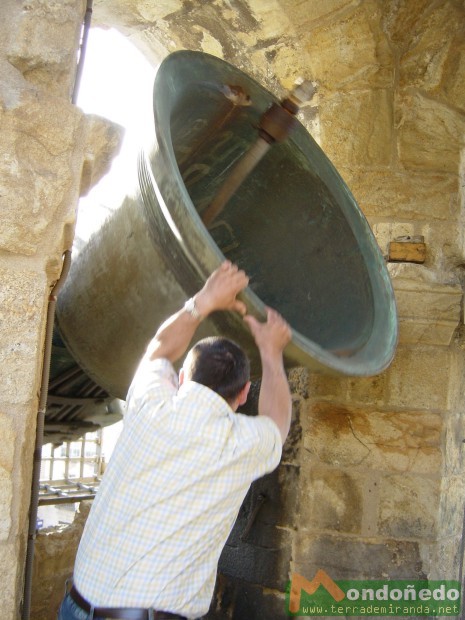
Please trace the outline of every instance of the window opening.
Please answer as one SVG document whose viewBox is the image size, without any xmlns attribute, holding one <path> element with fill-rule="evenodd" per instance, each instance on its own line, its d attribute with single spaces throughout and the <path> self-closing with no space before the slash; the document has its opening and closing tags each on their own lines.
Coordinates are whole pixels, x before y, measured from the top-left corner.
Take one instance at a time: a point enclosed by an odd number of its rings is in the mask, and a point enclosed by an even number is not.
<svg viewBox="0 0 465 620">
<path fill-rule="evenodd" d="M 56 525 L 66 525 L 72 523 L 78 502 L 94 498 L 117 438 L 121 430 L 122 421 L 110 427 L 87 433 L 77 440 L 66 442 L 60 445 L 47 444 L 43 446 L 40 477 L 38 521 L 37 525 L 38 529 Z"/>
</svg>

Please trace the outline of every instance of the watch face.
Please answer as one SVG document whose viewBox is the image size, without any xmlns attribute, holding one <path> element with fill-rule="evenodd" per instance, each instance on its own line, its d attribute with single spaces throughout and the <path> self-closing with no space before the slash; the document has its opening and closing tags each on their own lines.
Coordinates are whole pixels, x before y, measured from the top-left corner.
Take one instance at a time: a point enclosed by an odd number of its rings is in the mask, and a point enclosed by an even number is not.
<svg viewBox="0 0 465 620">
<path fill-rule="evenodd" d="M 195 304 L 195 300 L 193 298 L 189 298 L 191 299 L 187 300 L 184 306 L 185 310 L 191 314 L 194 318 L 199 319 L 200 315 L 197 309 Z"/>
</svg>

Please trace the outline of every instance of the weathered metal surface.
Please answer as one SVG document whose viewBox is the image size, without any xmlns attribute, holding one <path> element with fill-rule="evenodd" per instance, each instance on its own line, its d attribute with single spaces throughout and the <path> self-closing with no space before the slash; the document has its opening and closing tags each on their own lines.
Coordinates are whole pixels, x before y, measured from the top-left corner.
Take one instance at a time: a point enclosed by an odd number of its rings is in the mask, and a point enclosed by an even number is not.
<svg viewBox="0 0 465 620">
<path fill-rule="evenodd" d="M 160 65 L 154 85 L 154 114 L 147 127 L 149 145 L 137 161 L 138 183 L 115 213 L 91 239 L 74 263 L 57 307 L 57 327 L 72 356 L 94 381 L 110 394 L 124 399 L 140 355 L 161 321 L 183 304 L 186 298 L 196 292 L 210 272 L 227 256 L 251 276 L 250 287 L 242 294 L 250 312 L 263 317 L 265 304 L 277 308 L 293 328 L 293 340 L 284 353 L 287 366 L 300 365 L 357 376 L 375 375 L 389 365 L 397 342 L 397 320 L 393 293 L 385 264 L 368 224 L 342 178 L 303 126 L 297 123 L 288 140 L 271 147 L 208 230 L 200 219 L 237 160 L 256 142 L 259 119 L 276 99 L 255 81 L 227 63 L 206 54 L 184 51 L 172 54 Z M 225 333 L 247 348 L 255 375 L 260 371 L 257 350 L 240 316 L 220 312 L 205 321 L 198 335 Z M 247 93 L 248 97 L 234 97 L 235 92 Z"/>
</svg>

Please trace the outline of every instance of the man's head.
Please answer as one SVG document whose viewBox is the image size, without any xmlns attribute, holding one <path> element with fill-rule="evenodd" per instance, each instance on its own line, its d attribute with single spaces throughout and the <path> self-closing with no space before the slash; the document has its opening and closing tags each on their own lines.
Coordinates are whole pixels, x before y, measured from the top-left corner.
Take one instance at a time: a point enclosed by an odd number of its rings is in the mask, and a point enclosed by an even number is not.
<svg viewBox="0 0 465 620">
<path fill-rule="evenodd" d="M 209 337 L 198 342 L 189 352 L 184 362 L 180 375 L 180 382 L 191 380 L 208 387 L 224 398 L 235 411 L 239 405 L 245 404 L 250 386 L 250 366 L 248 358 L 240 347 L 232 341 L 222 337 Z"/>
</svg>

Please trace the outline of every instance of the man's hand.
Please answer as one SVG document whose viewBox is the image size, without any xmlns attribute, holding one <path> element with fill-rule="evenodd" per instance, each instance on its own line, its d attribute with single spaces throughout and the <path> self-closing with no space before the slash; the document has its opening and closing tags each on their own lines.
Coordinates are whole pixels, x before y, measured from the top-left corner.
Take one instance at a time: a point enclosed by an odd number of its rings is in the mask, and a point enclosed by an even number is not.
<svg viewBox="0 0 465 620">
<path fill-rule="evenodd" d="M 229 261 L 224 261 L 222 265 L 213 272 L 202 288 L 195 296 L 195 304 L 200 314 L 205 317 L 212 312 L 218 310 L 229 310 L 236 311 L 243 315 L 246 313 L 246 305 L 241 301 L 236 299 L 236 296 L 248 285 L 249 279 L 245 273 Z"/>
<path fill-rule="evenodd" d="M 277 311 L 267 307 L 267 321 L 263 324 L 250 315 L 244 317 L 244 321 L 248 324 L 262 357 L 269 355 L 273 357 L 277 355 L 281 356 L 286 345 L 290 342 L 292 334 L 289 325 Z"/>
<path fill-rule="evenodd" d="M 212 312 L 218 310 L 229 310 L 236 311 L 243 315 L 246 313 L 246 305 L 235 298 L 248 284 L 249 280 L 244 271 L 240 270 L 229 261 L 225 261 L 222 265 L 213 272 L 202 288 L 194 297 L 196 308 L 201 317 L 205 318 Z M 195 318 L 183 308 L 167 319 L 158 329 L 147 350 L 147 356 L 151 359 L 165 358 L 173 362 L 181 358 L 184 354 L 200 322 L 199 318 Z"/>
</svg>

